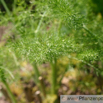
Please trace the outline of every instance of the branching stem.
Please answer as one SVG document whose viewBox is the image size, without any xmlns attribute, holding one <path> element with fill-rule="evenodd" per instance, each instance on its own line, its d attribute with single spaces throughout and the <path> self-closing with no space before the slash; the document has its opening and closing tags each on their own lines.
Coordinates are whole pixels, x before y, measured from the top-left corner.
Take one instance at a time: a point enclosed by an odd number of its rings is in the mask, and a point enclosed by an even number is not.
<svg viewBox="0 0 103 103">
<path fill-rule="evenodd" d="M 17 102 L 12 92 L 11 91 L 9 86 L 7 82 L 5 81 L 3 81 L 3 85 L 4 84 L 9 95 L 11 99 L 12 103 L 17 103 Z"/>
<path fill-rule="evenodd" d="M 39 30 L 42 23 L 44 17 L 46 13 L 46 11 L 45 11 L 41 18 L 41 19 L 38 25 L 36 30 L 35 31 L 36 35 L 37 34 Z"/>
</svg>

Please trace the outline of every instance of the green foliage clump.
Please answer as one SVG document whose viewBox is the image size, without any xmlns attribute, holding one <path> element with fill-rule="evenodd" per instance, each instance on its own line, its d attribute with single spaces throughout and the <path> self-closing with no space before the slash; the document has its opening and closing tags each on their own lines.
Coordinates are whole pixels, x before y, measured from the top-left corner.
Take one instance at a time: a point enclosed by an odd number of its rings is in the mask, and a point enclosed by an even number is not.
<svg viewBox="0 0 103 103">
<path fill-rule="evenodd" d="M 25 1 L 21 2 L 20 1 L 21 5 L 19 5 L 15 4 L 15 11 L 11 11 L 5 5 L 5 9 L 7 13 L 7 14 L 2 15 L 0 19 L 3 19 L 0 22 L 1 26 L 3 24 L 11 23 L 12 27 L 11 31 L 14 35 L 7 35 L 8 38 L 7 38 L 5 46 L 1 47 L 0 50 L 1 54 L 0 55 L 0 59 L 1 57 L 0 63 L 4 69 L 0 68 L 0 72 L 2 80 L 4 79 L 6 70 L 4 71 L 7 66 L 9 69 L 9 73 L 10 75 L 12 71 L 16 71 L 14 70 L 21 67 L 19 62 L 26 61 L 28 61 L 34 68 L 35 75 L 38 82 L 37 83 L 38 86 L 45 98 L 45 92 L 39 80 L 38 80 L 42 73 L 39 70 L 37 66 L 38 64 L 41 65 L 41 64 L 49 62 L 51 70 L 51 83 L 50 81 L 51 89 L 51 94 L 56 95 L 58 91 L 58 87 L 60 87 L 61 81 L 68 68 L 67 65 L 72 65 L 69 60 L 64 69 L 63 74 L 60 79 L 60 81 L 58 81 L 57 68 L 58 60 L 61 58 L 66 57 L 69 59 L 74 59 L 86 64 L 91 67 L 94 68 L 94 71 L 102 71 L 99 66 L 95 67 L 95 61 L 97 62 L 98 61 L 102 62 L 103 58 L 102 57 L 103 53 L 101 52 L 103 51 L 102 46 L 103 41 L 102 40 L 103 33 L 102 22 L 103 24 L 102 15 L 100 14 L 94 15 L 92 8 L 89 3 L 93 1 L 92 0 L 88 0 L 84 1 L 80 0 L 36 0 L 31 2 L 27 7 L 23 6 L 26 5 Z M 75 54 L 75 57 L 72 55 Z M 5 1 L 4 4 L 6 4 Z"/>
</svg>

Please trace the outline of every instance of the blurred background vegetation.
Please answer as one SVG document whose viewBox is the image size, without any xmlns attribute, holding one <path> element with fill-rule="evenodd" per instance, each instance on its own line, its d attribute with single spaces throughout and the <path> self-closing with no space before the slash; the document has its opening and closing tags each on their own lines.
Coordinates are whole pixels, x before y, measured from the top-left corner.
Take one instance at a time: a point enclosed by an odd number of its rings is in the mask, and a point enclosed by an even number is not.
<svg viewBox="0 0 103 103">
<path fill-rule="evenodd" d="M 103 33 L 103 0 L 85 0 L 87 1 L 79 0 L 8 0 L 0 0 L 0 82 L 0 103 L 60 103 L 60 95 L 73 95 L 71 94 L 78 95 L 82 94 L 85 95 L 90 95 L 103 94 L 103 39 L 102 41 Z"/>
</svg>

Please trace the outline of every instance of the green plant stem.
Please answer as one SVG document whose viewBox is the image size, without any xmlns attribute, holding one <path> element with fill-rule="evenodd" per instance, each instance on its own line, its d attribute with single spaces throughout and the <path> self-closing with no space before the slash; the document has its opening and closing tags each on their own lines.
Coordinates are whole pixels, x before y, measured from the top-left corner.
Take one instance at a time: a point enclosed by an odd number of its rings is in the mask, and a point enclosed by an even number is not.
<svg viewBox="0 0 103 103">
<path fill-rule="evenodd" d="M 34 70 L 36 77 L 37 84 L 40 89 L 43 93 L 44 98 L 46 96 L 46 92 L 44 86 L 43 81 L 40 75 L 40 72 L 39 71 L 36 63 L 34 63 L 33 66 L 34 66 Z M 41 79 L 40 80 L 40 78 L 41 78 Z"/>
<path fill-rule="evenodd" d="M 52 71 L 52 78 L 51 82 L 52 81 L 51 85 L 51 89 L 52 91 L 51 90 L 52 94 L 56 94 L 56 90 L 57 78 L 57 73 L 56 64 L 56 60 L 55 60 L 51 63 Z"/>
<path fill-rule="evenodd" d="M 1 2 L 5 9 L 9 16 L 11 13 L 4 0 L 1 0 Z"/>
<path fill-rule="evenodd" d="M 17 0 L 14 0 L 13 7 L 13 12 L 15 12 Z"/>
<path fill-rule="evenodd" d="M 34 68 L 34 70 L 36 77 L 37 83 L 38 85 L 39 81 L 40 74 L 36 63 L 33 64 Z"/>
<path fill-rule="evenodd" d="M 46 11 L 45 11 L 41 18 L 41 19 L 38 25 L 36 30 L 35 31 L 36 35 L 37 34 L 39 30 L 42 23 L 44 17 L 46 13 Z"/>
<path fill-rule="evenodd" d="M 41 87 L 43 94 L 44 97 L 46 97 L 46 92 L 45 87 L 42 76 L 40 76 L 39 79 Z"/>
<path fill-rule="evenodd" d="M 17 103 L 17 102 L 12 92 L 11 91 L 9 86 L 7 82 L 5 81 L 3 81 L 3 83 L 5 86 L 9 96 L 10 96 L 12 103 Z"/>
</svg>

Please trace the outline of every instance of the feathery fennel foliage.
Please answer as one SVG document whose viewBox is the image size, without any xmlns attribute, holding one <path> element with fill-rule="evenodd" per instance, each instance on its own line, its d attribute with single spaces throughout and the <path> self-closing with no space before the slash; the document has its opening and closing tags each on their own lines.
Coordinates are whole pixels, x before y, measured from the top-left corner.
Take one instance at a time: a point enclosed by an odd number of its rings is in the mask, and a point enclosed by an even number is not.
<svg viewBox="0 0 103 103">
<path fill-rule="evenodd" d="M 73 58 L 86 64 L 92 67 L 98 72 L 98 67 L 93 66 L 93 62 L 96 61 L 101 61 L 101 63 L 103 59 L 102 57 L 103 53 L 102 46 L 103 41 L 102 38 L 103 29 L 102 24 L 103 20 L 101 19 L 101 15 L 94 16 L 93 12 L 89 4 L 92 0 L 81 1 L 83 0 L 36 0 L 31 2 L 31 4 L 28 9 L 24 8 L 24 10 L 20 9 L 21 5 L 16 8 L 15 7 L 16 13 L 12 14 L 6 19 L 7 14 L 4 18 L 1 16 L 3 19 L 3 21 L 0 21 L 0 24 L 11 22 L 13 25 L 13 27 L 11 31 L 14 33 L 15 39 L 15 40 L 11 38 L 8 38 L 6 45 L 2 48 L 0 48 L 1 54 L 0 53 L 0 58 L 4 59 L 4 61 L 0 60 L 0 62 L 4 68 L 9 67 L 9 68 L 20 67 L 19 63 L 17 62 L 21 61 L 25 61 L 26 60 L 34 66 L 34 71 L 37 78 L 35 79 L 38 79 L 41 74 L 41 73 L 37 67 L 37 64 L 41 64 L 45 62 L 49 62 L 51 65 L 51 84 L 52 94 L 57 94 L 59 83 L 61 82 L 60 80 L 58 84 L 57 76 L 57 72 L 58 72 L 56 67 L 57 63 L 57 60 L 63 57 Z M 1 79 L 3 80 L 5 76 L 5 70 L 4 72 L 2 68 L 0 68 Z M 7 58 L 12 58 L 14 59 L 10 59 L 9 63 L 5 64 L 4 63 L 4 62 L 8 62 Z M 39 87 L 42 92 L 42 87 L 39 82 Z M 76 54 L 76 57 L 73 57 L 72 54 Z M 35 9 L 31 9 L 35 4 Z M 67 70 L 65 70 L 64 75 L 66 71 Z"/>
</svg>

